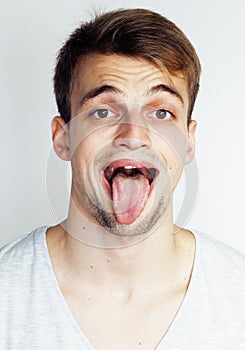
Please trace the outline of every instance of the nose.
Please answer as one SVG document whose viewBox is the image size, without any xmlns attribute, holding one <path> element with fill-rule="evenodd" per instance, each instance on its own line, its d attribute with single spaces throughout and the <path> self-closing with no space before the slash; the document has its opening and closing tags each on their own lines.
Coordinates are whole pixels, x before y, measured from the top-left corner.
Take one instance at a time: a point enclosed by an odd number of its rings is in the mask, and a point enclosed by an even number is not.
<svg viewBox="0 0 245 350">
<path fill-rule="evenodd" d="M 114 140 L 114 146 L 117 148 L 123 148 L 131 150 L 135 150 L 143 148 L 150 148 L 152 144 L 151 141 L 148 128 L 147 127 L 143 125 L 139 125 L 132 123 L 122 123 L 118 125 L 118 133 Z"/>
</svg>

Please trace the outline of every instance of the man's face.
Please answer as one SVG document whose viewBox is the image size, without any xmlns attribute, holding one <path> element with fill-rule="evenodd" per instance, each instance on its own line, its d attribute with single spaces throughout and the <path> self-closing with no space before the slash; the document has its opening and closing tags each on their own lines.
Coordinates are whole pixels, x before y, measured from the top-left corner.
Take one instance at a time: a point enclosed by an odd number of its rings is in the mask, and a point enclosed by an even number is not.
<svg viewBox="0 0 245 350">
<path fill-rule="evenodd" d="M 182 173 L 183 165 L 193 153 L 195 124 L 193 120 L 187 128 L 188 94 L 186 80 L 181 76 L 171 76 L 163 72 L 160 68 L 146 60 L 142 59 L 116 55 L 93 55 L 81 61 L 76 70 L 71 100 L 71 112 L 72 116 L 69 131 L 69 149 L 72 167 L 72 199 L 81 214 L 85 215 L 91 220 L 99 223 L 110 231 L 120 235 L 136 235 L 148 232 L 163 220 L 171 206 L 173 191 Z"/>
</svg>

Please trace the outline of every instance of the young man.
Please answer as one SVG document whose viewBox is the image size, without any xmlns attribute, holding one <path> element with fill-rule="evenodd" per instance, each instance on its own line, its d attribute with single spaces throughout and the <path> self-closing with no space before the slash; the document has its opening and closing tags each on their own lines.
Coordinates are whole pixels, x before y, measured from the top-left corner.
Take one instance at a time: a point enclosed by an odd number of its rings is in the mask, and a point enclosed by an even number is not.
<svg viewBox="0 0 245 350">
<path fill-rule="evenodd" d="M 1 277 L 0 349 L 94 349 L 98 350 L 159 349 L 204 350 L 245 349 L 245 278 L 245 259 L 240 253 L 202 234 L 175 227 L 173 223 L 172 196 L 185 164 L 191 161 L 194 156 L 196 123 L 191 116 L 199 85 L 200 63 L 193 47 L 183 33 L 171 22 L 157 13 L 142 9 L 114 11 L 97 17 L 74 32 L 60 51 L 54 78 L 55 92 L 60 115 L 52 120 L 54 150 L 61 159 L 72 162 L 72 185 L 68 219 L 54 227 L 43 227 L 21 237 L 1 250 Z"/>
</svg>

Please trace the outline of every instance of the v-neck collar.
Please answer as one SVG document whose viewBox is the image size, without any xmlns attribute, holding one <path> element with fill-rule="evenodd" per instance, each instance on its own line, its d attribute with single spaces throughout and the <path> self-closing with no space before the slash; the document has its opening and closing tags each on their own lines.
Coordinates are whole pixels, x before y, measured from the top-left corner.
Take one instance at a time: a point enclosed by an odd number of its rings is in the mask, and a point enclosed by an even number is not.
<svg viewBox="0 0 245 350">
<path fill-rule="evenodd" d="M 179 307 L 172 321 L 167 330 L 163 336 L 154 349 L 155 350 L 168 350 L 165 347 L 165 343 L 174 336 L 175 330 L 177 330 L 181 319 L 184 317 L 186 312 L 188 312 L 188 306 L 190 298 L 196 283 L 196 279 L 199 263 L 200 247 L 200 243 L 199 239 L 198 234 L 195 230 L 190 230 L 195 239 L 195 253 L 193 261 L 193 266 L 189 284 L 187 290 Z M 58 297 L 58 301 L 63 308 L 69 320 L 72 327 L 79 337 L 84 344 L 86 344 L 88 350 L 95 350 L 75 319 L 71 311 L 59 286 L 52 264 L 50 256 L 48 250 L 46 238 L 46 233 L 49 227 L 44 226 L 43 228 L 41 239 L 42 240 L 41 244 L 42 248 L 48 268 L 48 273 L 50 281 L 54 286 L 55 291 Z"/>
</svg>

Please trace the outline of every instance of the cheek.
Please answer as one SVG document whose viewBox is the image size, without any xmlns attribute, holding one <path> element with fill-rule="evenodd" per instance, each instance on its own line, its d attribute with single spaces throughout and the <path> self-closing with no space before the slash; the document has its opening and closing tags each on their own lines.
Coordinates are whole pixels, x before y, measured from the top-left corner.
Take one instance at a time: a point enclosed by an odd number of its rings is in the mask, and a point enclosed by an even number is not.
<svg viewBox="0 0 245 350">
<path fill-rule="evenodd" d="M 84 140 L 74 147 L 73 148 L 71 154 L 71 162 L 72 170 L 75 175 L 81 175 L 82 172 L 83 174 L 85 170 L 90 158 L 91 158 L 94 152 L 96 145 L 93 139 L 90 140 L 89 138 L 85 140 Z"/>
<path fill-rule="evenodd" d="M 182 161 L 173 149 L 170 148 L 169 145 L 165 144 L 164 147 L 164 152 L 162 152 L 162 157 L 163 157 L 167 167 L 171 182 L 172 186 L 172 188 L 175 188 L 181 176 L 183 169 L 183 163 Z"/>
<path fill-rule="evenodd" d="M 180 127 L 177 123 L 173 122 L 165 122 L 167 123 L 160 124 L 157 130 L 152 130 L 152 135 L 155 141 L 154 141 L 161 154 L 165 155 L 167 162 L 174 163 L 178 164 L 179 162 L 182 168 L 185 162 L 188 145 L 188 137 L 186 129 Z"/>
<path fill-rule="evenodd" d="M 81 138 L 81 133 L 79 132 L 74 133 L 70 143 L 71 151 L 71 161 L 72 171 L 74 179 L 76 178 L 83 179 L 88 168 L 89 164 L 94 162 L 94 157 L 98 152 L 108 141 L 109 138 L 107 134 L 101 130 L 93 132 Z"/>
<path fill-rule="evenodd" d="M 169 172 L 172 185 L 173 190 L 174 189 L 179 181 L 183 171 L 183 166 L 181 162 L 177 161 L 172 163 L 169 168 Z"/>
<path fill-rule="evenodd" d="M 78 116 L 72 120 L 72 122 L 70 125 L 70 148 L 71 154 L 76 153 L 80 153 L 85 158 L 91 157 L 91 155 L 95 152 L 101 147 L 103 147 L 106 143 L 110 142 L 113 132 L 113 128 L 111 124 L 105 125 L 96 121 L 92 120 L 88 121 L 83 119 L 83 118 Z"/>
<path fill-rule="evenodd" d="M 163 134 L 154 137 L 154 141 L 153 146 L 156 149 L 163 159 L 166 165 L 171 182 L 172 188 L 175 188 L 181 176 L 183 170 L 184 164 L 183 160 L 185 159 L 185 153 L 186 144 L 185 139 L 182 135 L 182 133 L 176 132 L 178 133 L 168 132 L 165 130 Z"/>
</svg>

